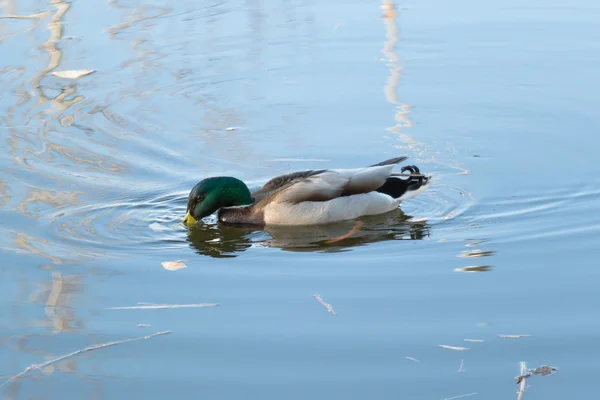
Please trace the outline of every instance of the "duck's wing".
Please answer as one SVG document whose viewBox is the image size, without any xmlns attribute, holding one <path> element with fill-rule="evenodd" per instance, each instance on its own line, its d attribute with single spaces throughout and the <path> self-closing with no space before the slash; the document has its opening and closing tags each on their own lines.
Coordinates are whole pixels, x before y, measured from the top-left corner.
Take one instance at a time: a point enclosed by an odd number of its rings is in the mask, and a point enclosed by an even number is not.
<svg viewBox="0 0 600 400">
<path fill-rule="evenodd" d="M 317 170 L 298 172 L 277 177 L 266 183 L 263 187 L 253 194 L 257 202 L 261 201 L 268 202 L 287 202 L 295 204 L 306 201 L 327 201 L 338 197 L 366 193 L 376 190 L 386 182 L 396 164 L 407 159 L 407 157 L 397 157 L 368 167 L 352 169 L 339 169 Z"/>
<path fill-rule="evenodd" d="M 328 170 L 305 170 L 307 171 L 302 171 L 285 174 L 271 179 L 256 191 L 251 194 L 257 203 L 258 202 L 276 193 L 289 185 L 315 175 L 317 175 L 327 171 Z"/>
</svg>

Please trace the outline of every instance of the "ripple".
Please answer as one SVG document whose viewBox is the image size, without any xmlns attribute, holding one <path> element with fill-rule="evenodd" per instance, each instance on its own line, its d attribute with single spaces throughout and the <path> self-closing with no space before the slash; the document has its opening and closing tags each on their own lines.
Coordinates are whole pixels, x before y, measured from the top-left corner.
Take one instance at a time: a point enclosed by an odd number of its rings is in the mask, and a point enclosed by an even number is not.
<svg viewBox="0 0 600 400">
<path fill-rule="evenodd" d="M 156 192 L 142 192 L 126 197 L 115 199 L 102 204 L 95 204 L 64 208 L 50 215 L 51 223 L 51 232 L 58 240 L 88 245 L 96 248 L 120 252 L 129 252 L 143 248 L 147 250 L 162 250 L 175 247 L 185 247 L 186 230 L 179 222 L 185 210 L 185 203 L 188 192 Z"/>
<path fill-rule="evenodd" d="M 597 208 L 600 203 L 600 187 L 591 184 L 585 187 L 567 186 L 560 189 L 539 189 L 534 194 L 525 192 L 513 195 L 509 198 L 490 198 L 479 203 L 465 218 L 467 225 L 479 229 L 483 236 L 492 238 L 497 242 L 503 243 L 541 239 L 558 238 L 574 234 L 580 238 L 594 236 L 600 233 L 600 215 Z"/>
<path fill-rule="evenodd" d="M 473 206 L 474 200 L 470 192 L 465 189 L 443 183 L 438 183 L 440 178 L 434 179 L 430 188 L 418 196 L 400 205 L 401 209 L 415 217 L 413 218 L 427 220 L 430 225 L 434 225 L 442 223 L 446 221 L 455 219 L 464 214 Z"/>
</svg>

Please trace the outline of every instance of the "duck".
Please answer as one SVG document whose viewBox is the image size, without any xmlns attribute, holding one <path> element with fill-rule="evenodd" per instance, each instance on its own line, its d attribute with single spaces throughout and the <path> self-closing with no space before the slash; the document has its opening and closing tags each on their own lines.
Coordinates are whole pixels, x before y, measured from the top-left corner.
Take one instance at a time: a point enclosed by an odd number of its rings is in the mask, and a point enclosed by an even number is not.
<svg viewBox="0 0 600 400">
<path fill-rule="evenodd" d="M 400 174 L 391 172 L 399 164 L 409 158 L 403 156 L 393 158 L 365 167 L 349 169 L 325 169 L 298 171 L 274 177 L 253 193 L 242 180 L 229 176 L 219 176 L 203 179 L 192 188 L 188 197 L 186 213 L 182 221 L 187 227 L 193 227 L 203 218 L 218 212 L 218 222 L 230 225 L 302 225 L 320 225 L 356 219 L 363 216 L 383 214 L 398 208 L 403 201 L 416 197 L 430 186 L 431 176 L 422 175 L 419 168 L 413 165 L 403 166 Z"/>
</svg>

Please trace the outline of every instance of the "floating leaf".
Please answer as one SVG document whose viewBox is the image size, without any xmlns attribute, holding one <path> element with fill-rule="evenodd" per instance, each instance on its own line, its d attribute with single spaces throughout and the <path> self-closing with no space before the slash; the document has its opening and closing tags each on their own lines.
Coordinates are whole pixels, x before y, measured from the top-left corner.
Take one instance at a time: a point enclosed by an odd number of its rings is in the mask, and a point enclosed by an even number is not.
<svg viewBox="0 0 600 400">
<path fill-rule="evenodd" d="M 72 79 L 78 79 L 84 76 L 87 76 L 97 71 L 95 70 L 81 69 L 83 70 L 72 70 L 56 71 L 52 72 L 53 75 L 61 78 Z"/>
<path fill-rule="evenodd" d="M 468 348 L 455 346 L 441 345 L 437 345 L 440 347 L 446 349 L 458 351 L 463 351 L 468 350 Z"/>
<path fill-rule="evenodd" d="M 187 267 L 185 264 L 180 262 L 180 260 L 176 260 L 178 261 L 166 261 L 161 263 L 163 267 L 167 270 L 172 271 Z"/>
</svg>

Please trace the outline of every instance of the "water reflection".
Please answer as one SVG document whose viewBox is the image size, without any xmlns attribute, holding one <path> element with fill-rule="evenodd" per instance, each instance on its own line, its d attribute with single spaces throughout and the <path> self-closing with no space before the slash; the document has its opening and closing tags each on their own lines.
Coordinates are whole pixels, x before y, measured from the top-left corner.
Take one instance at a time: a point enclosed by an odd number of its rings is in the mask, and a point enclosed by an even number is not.
<svg viewBox="0 0 600 400">
<path fill-rule="evenodd" d="M 383 20 L 386 31 L 386 40 L 382 52 L 387 59 L 390 72 L 384 90 L 385 96 L 387 101 L 395 106 L 394 117 L 396 124 L 387 130 L 399 136 L 404 143 L 403 147 L 409 150 L 413 150 L 416 146 L 414 138 L 404 132 L 403 129 L 413 127 L 413 122 L 409 119 L 410 105 L 400 101 L 398 97 L 398 89 L 403 68 L 396 50 L 396 45 L 400 39 L 396 20 L 397 16 L 397 5 L 391 0 L 384 0 L 381 7 L 383 14 Z"/>
<path fill-rule="evenodd" d="M 355 247 L 373 243 L 395 240 L 422 240 L 430 236 L 429 227 L 426 221 L 413 221 L 411 216 L 405 214 L 402 210 L 398 209 L 386 214 L 366 217 L 359 219 L 363 224 L 358 230 L 348 237 L 342 237 L 352 230 L 355 225 L 355 221 L 348 221 L 329 225 L 292 227 L 280 226 L 266 226 L 263 231 L 250 227 L 235 227 L 218 224 L 200 224 L 189 231 L 187 239 L 190 245 L 199 254 L 216 258 L 225 258 L 236 257 L 251 247 L 268 247 L 295 252 L 331 252 L 348 251 Z"/>
<path fill-rule="evenodd" d="M 80 296 L 83 292 L 83 284 L 84 276 L 79 274 L 67 274 L 54 270 L 55 265 L 48 264 L 40 266 L 39 271 L 45 274 L 43 279 L 38 281 L 31 281 L 29 274 L 24 274 L 17 280 L 18 284 L 17 298 L 12 307 L 13 323 L 10 328 L 11 331 L 27 330 L 27 328 L 36 327 L 44 330 L 40 333 L 20 333 L 5 336 L 1 338 L 6 348 L 14 351 L 15 358 L 11 365 L 12 373 L 16 374 L 23 369 L 21 352 L 31 355 L 36 359 L 42 360 L 56 357 L 65 343 L 60 333 L 79 334 L 84 327 L 84 323 L 75 306 L 81 301 Z M 100 384 L 79 370 L 80 359 L 72 358 L 58 361 L 41 369 L 33 371 L 25 377 L 9 382 L 4 389 L 8 399 L 29 398 L 25 391 L 31 388 L 22 384 L 23 380 L 41 375 L 49 376 L 57 372 L 76 375 L 90 383 L 94 392 L 101 389 Z M 30 315 L 27 309 L 30 303 L 36 304 L 43 308 L 45 315 L 36 314 Z M 0 383 L 5 383 L 7 377 L 3 377 Z M 49 273 L 50 279 L 44 279 Z M 13 361 L 9 355 L 8 360 Z"/>
</svg>

